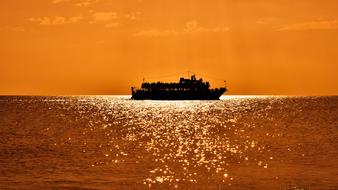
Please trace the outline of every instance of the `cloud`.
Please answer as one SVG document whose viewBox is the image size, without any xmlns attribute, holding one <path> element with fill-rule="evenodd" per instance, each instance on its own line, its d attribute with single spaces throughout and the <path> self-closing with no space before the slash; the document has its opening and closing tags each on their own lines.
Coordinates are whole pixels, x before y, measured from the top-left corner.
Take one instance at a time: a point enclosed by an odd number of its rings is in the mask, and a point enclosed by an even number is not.
<svg viewBox="0 0 338 190">
<path fill-rule="evenodd" d="M 211 32 L 215 33 L 220 32 L 226 32 L 230 30 L 228 27 L 220 27 L 208 28 L 200 26 L 198 22 L 194 20 L 190 21 L 189 21 L 186 23 L 184 28 L 180 30 L 168 29 L 170 30 L 157 30 L 159 29 L 143 30 L 138 32 L 133 35 L 135 36 L 154 37 L 165 36 L 169 36 L 180 35 L 196 33 L 204 33 Z"/>
<path fill-rule="evenodd" d="M 185 27 L 183 31 L 186 33 L 190 33 L 205 32 L 225 32 L 231 30 L 227 27 L 222 27 L 208 28 L 200 26 L 198 22 L 194 20 L 187 22 Z"/>
<path fill-rule="evenodd" d="M 184 32 L 190 33 L 197 32 L 207 32 L 208 30 L 209 29 L 199 26 L 199 23 L 197 21 L 193 20 L 188 22 L 187 21 L 185 28 L 184 27 Z"/>
<path fill-rule="evenodd" d="M 338 29 L 338 21 L 336 20 L 330 20 L 326 21 L 317 21 L 300 23 L 288 25 L 284 25 L 276 27 L 275 26 L 275 31 L 291 31 L 310 30 L 331 30 Z"/>
<path fill-rule="evenodd" d="M 32 22 L 37 22 L 41 25 L 64 25 L 69 24 L 76 23 L 82 19 L 82 17 L 81 16 L 73 17 L 68 18 L 59 16 L 54 16 L 56 17 L 50 17 L 32 18 L 27 19 Z"/>
<path fill-rule="evenodd" d="M 130 12 L 132 13 L 125 14 L 125 19 L 130 20 L 130 21 L 137 20 L 139 16 L 140 14 L 141 16 L 141 12 Z"/>
<path fill-rule="evenodd" d="M 102 22 L 108 22 L 114 19 L 117 19 L 118 17 L 116 12 L 94 12 L 92 15 L 92 20 L 89 22 L 93 24 L 93 23 Z"/>
<path fill-rule="evenodd" d="M 77 23 L 83 19 L 83 23 L 95 24 L 96 23 L 101 23 L 104 27 L 109 28 L 113 28 L 117 27 L 121 24 L 115 20 L 119 17 L 117 17 L 117 13 L 113 12 L 99 12 L 91 11 L 89 16 L 79 16 L 69 17 L 59 16 L 49 17 L 49 16 L 34 18 L 33 17 L 28 19 L 30 22 L 34 22 L 39 24 L 40 25 L 64 25 Z"/>
<path fill-rule="evenodd" d="M 113 22 L 115 23 L 111 23 L 105 24 L 106 29 L 107 28 L 114 28 L 119 26 L 119 23 L 117 22 Z"/>
<path fill-rule="evenodd" d="M 176 35 L 180 34 L 176 31 L 174 30 L 162 30 L 153 29 L 149 30 L 142 30 L 134 34 L 134 36 L 138 36 L 151 37 L 170 36 Z"/>
<path fill-rule="evenodd" d="M 54 5 L 55 4 L 66 2 L 69 2 L 71 0 L 53 0 L 51 1 Z"/>
<path fill-rule="evenodd" d="M 100 0 L 76 0 L 78 1 L 72 0 L 52 0 L 51 2 L 52 4 L 56 4 L 70 2 L 74 2 L 73 5 L 75 6 L 82 7 L 86 7 L 94 3 L 96 3 Z"/>
<path fill-rule="evenodd" d="M 81 1 L 76 3 L 73 5 L 80 7 L 85 7 L 89 6 L 94 3 L 96 3 L 100 0 L 83 0 Z"/>
<path fill-rule="evenodd" d="M 271 24 L 271 22 L 275 19 L 273 18 L 260 18 L 262 19 L 258 19 L 256 22 L 256 24 L 262 25 L 266 25 Z"/>
</svg>

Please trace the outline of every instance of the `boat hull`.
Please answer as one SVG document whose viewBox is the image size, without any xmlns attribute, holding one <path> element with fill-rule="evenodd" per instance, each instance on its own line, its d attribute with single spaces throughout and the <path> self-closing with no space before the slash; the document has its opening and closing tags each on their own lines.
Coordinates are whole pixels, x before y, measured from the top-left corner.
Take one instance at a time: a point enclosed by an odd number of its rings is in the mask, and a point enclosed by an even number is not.
<svg viewBox="0 0 338 190">
<path fill-rule="evenodd" d="M 137 100 L 219 100 L 220 96 L 227 90 L 224 88 L 219 88 L 221 89 L 216 89 L 200 91 L 196 90 L 182 91 L 152 91 L 136 90 L 138 91 L 132 93 L 132 99 Z"/>
</svg>

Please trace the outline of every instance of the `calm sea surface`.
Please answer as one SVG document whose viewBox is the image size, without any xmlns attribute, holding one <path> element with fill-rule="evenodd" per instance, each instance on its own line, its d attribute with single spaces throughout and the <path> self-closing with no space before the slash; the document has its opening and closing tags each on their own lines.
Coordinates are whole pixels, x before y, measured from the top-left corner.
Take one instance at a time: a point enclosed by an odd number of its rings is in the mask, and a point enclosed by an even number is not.
<svg viewBox="0 0 338 190">
<path fill-rule="evenodd" d="M 338 189 L 338 96 L 329 97 L 225 96 L 219 101 L 133 101 L 127 96 L 76 96 L 72 97 L 0 97 L 0 189 L 174 189 Z"/>
</svg>

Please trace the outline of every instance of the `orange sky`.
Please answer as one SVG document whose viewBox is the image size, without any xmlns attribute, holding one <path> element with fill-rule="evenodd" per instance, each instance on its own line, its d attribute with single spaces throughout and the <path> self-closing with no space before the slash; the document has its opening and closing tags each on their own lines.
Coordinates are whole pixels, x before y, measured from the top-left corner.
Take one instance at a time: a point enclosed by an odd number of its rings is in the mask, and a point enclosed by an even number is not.
<svg viewBox="0 0 338 190">
<path fill-rule="evenodd" d="M 22 94 L 49 95 L 82 94 L 130 94 L 130 85 L 140 85 L 143 77 L 149 80 L 157 80 L 152 76 L 163 76 L 174 73 L 181 73 L 189 70 L 212 78 L 206 78 L 215 86 L 223 85 L 222 81 L 212 79 L 217 78 L 226 80 L 231 94 L 281 94 L 304 95 L 338 95 L 338 0 L 180 0 L 1 0 L 0 6 L 0 94 Z M 165 80 L 179 80 L 177 76 Z"/>
</svg>

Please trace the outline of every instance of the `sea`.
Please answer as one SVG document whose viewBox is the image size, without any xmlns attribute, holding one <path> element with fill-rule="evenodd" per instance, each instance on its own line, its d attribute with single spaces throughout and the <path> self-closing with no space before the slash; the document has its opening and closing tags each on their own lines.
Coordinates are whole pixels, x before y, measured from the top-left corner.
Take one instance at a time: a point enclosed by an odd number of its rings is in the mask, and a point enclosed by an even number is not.
<svg viewBox="0 0 338 190">
<path fill-rule="evenodd" d="M 0 96 L 0 189 L 66 189 L 95 190 L 126 189 L 291 189 L 338 189 L 338 96 L 222 96 L 220 101 L 140 101 L 130 100 L 130 96 Z"/>
</svg>

